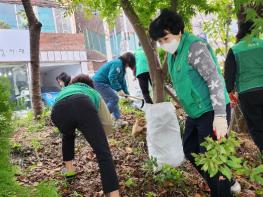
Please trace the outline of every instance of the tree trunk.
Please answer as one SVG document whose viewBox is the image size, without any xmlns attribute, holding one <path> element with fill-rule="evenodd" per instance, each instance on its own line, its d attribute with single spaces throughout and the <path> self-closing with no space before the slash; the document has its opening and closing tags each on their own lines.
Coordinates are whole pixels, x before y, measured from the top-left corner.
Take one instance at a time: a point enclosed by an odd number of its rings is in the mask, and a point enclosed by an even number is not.
<svg viewBox="0 0 263 197">
<path fill-rule="evenodd" d="M 258 4 L 254 3 L 254 4 L 252 3 L 248 5 L 241 5 L 237 14 L 237 18 L 238 28 L 240 27 L 240 23 L 245 21 L 246 20 L 245 9 L 250 8 L 251 8 L 255 9 L 258 15 L 258 16 L 263 17 L 263 3 L 259 4 L 258 2 Z"/>
<path fill-rule="evenodd" d="M 145 30 L 140 22 L 138 17 L 133 8 L 131 5 L 129 0 L 121 0 L 121 7 L 123 8 L 124 12 L 130 21 L 133 26 L 134 29 L 137 34 L 141 44 L 146 54 L 149 65 L 150 71 L 150 75 L 152 80 L 153 92 L 153 99 L 154 103 L 164 102 L 164 82 L 162 76 L 162 72 L 158 58 L 156 48 L 153 42 L 152 44 L 148 35 L 147 35 Z"/>
<path fill-rule="evenodd" d="M 31 65 L 32 95 L 32 100 L 34 115 L 35 118 L 38 119 L 42 113 L 42 103 L 41 98 L 40 83 L 40 79 L 39 58 L 39 49 L 40 33 L 42 24 L 39 22 L 34 13 L 30 0 L 22 0 L 22 2 L 28 21 L 30 36 L 30 49 Z"/>
<path fill-rule="evenodd" d="M 177 12 L 177 0 L 171 0 L 170 3 L 170 9 L 175 12 Z"/>
</svg>

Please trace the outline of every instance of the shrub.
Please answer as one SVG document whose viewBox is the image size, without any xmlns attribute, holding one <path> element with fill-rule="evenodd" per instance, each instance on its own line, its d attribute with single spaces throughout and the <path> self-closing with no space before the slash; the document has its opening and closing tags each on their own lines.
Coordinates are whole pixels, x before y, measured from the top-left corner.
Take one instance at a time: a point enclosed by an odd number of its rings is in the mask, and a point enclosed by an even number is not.
<svg viewBox="0 0 263 197">
<path fill-rule="evenodd" d="M 206 148 L 206 153 L 197 154 L 193 153 L 192 155 L 194 156 L 196 165 L 198 166 L 202 166 L 202 170 L 203 170 L 209 173 L 210 177 L 214 176 L 219 172 L 226 176 L 230 181 L 234 173 L 241 175 L 242 174 L 248 177 L 252 182 L 256 182 L 262 186 L 263 184 L 263 177 L 262 179 L 263 171 L 263 166 L 262 164 L 256 167 L 252 166 L 249 166 L 247 162 L 243 158 L 239 158 L 236 153 L 236 147 L 240 146 L 240 142 L 236 138 L 235 132 L 230 132 L 228 138 L 223 137 L 221 141 L 216 140 L 214 141 L 211 137 L 207 137 L 201 145 Z"/>
<path fill-rule="evenodd" d="M 181 170 L 173 167 L 172 166 L 168 164 L 165 164 L 159 169 L 158 170 L 157 159 L 152 157 L 148 160 L 147 160 L 145 164 L 143 165 L 142 169 L 146 174 L 146 176 L 152 176 L 154 181 L 162 187 L 172 187 L 180 185 L 182 185 L 184 182 L 183 174 Z"/>
<path fill-rule="evenodd" d="M 2 133 L 10 129 L 12 114 L 10 98 L 10 83 L 8 79 L 4 77 L 0 77 L 0 133 Z"/>
</svg>

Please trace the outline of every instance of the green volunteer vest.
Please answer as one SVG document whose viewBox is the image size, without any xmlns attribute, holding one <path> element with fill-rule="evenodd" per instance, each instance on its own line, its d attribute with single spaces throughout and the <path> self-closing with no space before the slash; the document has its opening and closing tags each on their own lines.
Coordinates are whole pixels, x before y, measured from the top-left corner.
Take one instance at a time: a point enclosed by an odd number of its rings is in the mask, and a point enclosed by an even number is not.
<svg viewBox="0 0 263 197">
<path fill-rule="evenodd" d="M 185 32 L 182 36 L 180 43 L 177 50 L 177 55 L 175 59 L 172 54 L 168 54 L 168 70 L 170 75 L 177 95 L 182 106 L 189 117 L 193 118 L 197 118 L 206 112 L 213 110 L 210 97 L 209 88 L 204 80 L 196 70 L 192 66 L 188 64 L 188 53 L 191 45 L 195 42 L 205 42 L 205 41 L 187 32 Z M 213 59 L 215 63 L 222 82 L 225 86 L 224 80 L 222 75 L 215 55 L 210 47 L 209 48 L 210 52 Z M 229 102 L 229 98 L 227 92 L 225 88 L 225 96 L 226 104 L 230 103 Z"/>
<path fill-rule="evenodd" d="M 148 63 L 147 58 L 142 48 L 141 47 L 135 51 L 134 56 L 135 54 L 136 64 L 136 77 L 141 74 L 144 73 L 149 72 Z"/>
<path fill-rule="evenodd" d="M 251 42 L 252 43 L 248 43 L 244 40 L 242 40 L 238 43 L 232 47 L 233 54 L 234 54 L 237 67 L 236 80 L 235 84 L 238 92 L 241 93 L 247 90 L 259 87 L 263 87 L 263 39 L 253 38 Z"/>
<path fill-rule="evenodd" d="M 100 94 L 94 89 L 87 85 L 83 83 L 75 83 L 70 85 L 69 85 L 63 88 L 60 92 L 56 99 L 55 103 L 56 103 L 61 100 L 69 96 L 75 95 L 78 94 L 82 94 L 88 96 L 92 102 L 95 106 L 98 111 L 100 104 Z"/>
</svg>

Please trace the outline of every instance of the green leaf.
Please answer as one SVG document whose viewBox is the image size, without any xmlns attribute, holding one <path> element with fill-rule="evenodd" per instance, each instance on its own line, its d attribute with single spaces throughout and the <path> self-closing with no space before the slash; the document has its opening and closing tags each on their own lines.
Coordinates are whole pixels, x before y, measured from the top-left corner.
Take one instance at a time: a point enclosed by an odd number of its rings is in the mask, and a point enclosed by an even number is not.
<svg viewBox="0 0 263 197">
<path fill-rule="evenodd" d="M 223 156 L 224 155 L 219 155 L 220 160 L 225 163 L 227 162 L 227 157 Z"/>
<path fill-rule="evenodd" d="M 220 167 L 219 171 L 230 180 L 231 180 L 232 174 L 231 170 L 226 166 L 222 167 Z"/>
<path fill-rule="evenodd" d="M 255 176 L 254 179 L 254 181 L 261 185 L 262 187 L 263 185 L 263 177 L 258 175 L 259 176 Z"/>
<path fill-rule="evenodd" d="M 208 169 L 208 161 L 205 161 L 207 162 L 203 165 L 202 169 L 206 172 Z"/>
<path fill-rule="evenodd" d="M 230 159 L 234 162 L 240 164 L 242 163 L 242 159 L 235 156 L 230 156 Z"/>
<path fill-rule="evenodd" d="M 225 146 L 220 146 L 220 153 L 222 154 L 226 154 L 227 153 L 224 147 Z"/>
<path fill-rule="evenodd" d="M 229 167 L 234 169 L 238 169 L 242 167 L 239 163 L 235 163 L 234 161 L 230 160 L 229 159 L 226 163 Z"/>
<path fill-rule="evenodd" d="M 253 181 L 254 181 L 262 185 L 263 185 L 263 179 L 262 175 L 263 171 L 263 165 L 261 165 L 251 170 L 250 178 L 252 182 Z"/>
<path fill-rule="evenodd" d="M 210 173 L 210 177 L 211 177 L 215 176 L 218 172 L 218 166 L 213 166 L 215 167 L 211 169 L 209 175 Z"/>
<path fill-rule="evenodd" d="M 254 172 L 252 173 L 258 174 L 263 173 L 263 164 L 260 165 L 252 170 Z"/>
</svg>

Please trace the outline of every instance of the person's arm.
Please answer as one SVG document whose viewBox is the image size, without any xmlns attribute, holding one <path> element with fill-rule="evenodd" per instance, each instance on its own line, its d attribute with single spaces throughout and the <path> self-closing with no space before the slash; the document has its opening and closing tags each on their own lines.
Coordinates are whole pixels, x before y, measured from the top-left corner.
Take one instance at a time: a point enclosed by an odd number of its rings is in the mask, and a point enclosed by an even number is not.
<svg viewBox="0 0 263 197">
<path fill-rule="evenodd" d="M 111 116 L 111 115 L 106 104 L 103 99 L 102 97 L 100 100 L 100 105 L 98 111 L 98 115 L 102 124 L 105 134 L 108 135 L 112 133 L 113 129 L 112 124 L 113 126 L 113 122 Z"/>
<path fill-rule="evenodd" d="M 119 79 L 119 75 L 120 75 L 122 71 L 121 69 L 122 69 L 120 65 L 114 64 L 113 64 L 110 69 L 108 76 L 111 88 L 112 88 L 117 91 L 123 90 L 122 89 L 122 84 L 120 84 Z"/>
<path fill-rule="evenodd" d="M 188 63 L 196 69 L 197 71 L 205 81 L 206 82 L 209 89 L 210 95 L 211 100 L 215 116 L 222 117 L 226 117 L 226 105 L 224 91 L 224 86 L 221 80 L 217 70 L 217 67 L 211 55 L 207 45 L 204 43 L 200 42 L 196 42 L 191 45 L 188 55 Z"/>
<path fill-rule="evenodd" d="M 230 92 L 234 91 L 235 86 L 236 74 L 237 67 L 234 54 L 233 53 L 232 49 L 231 48 L 228 52 L 225 62 L 224 71 L 224 75 L 227 91 Z"/>
<path fill-rule="evenodd" d="M 125 94 L 129 95 L 129 93 L 127 85 L 125 78 L 123 80 L 122 86 L 122 90 L 123 90 Z"/>
</svg>

